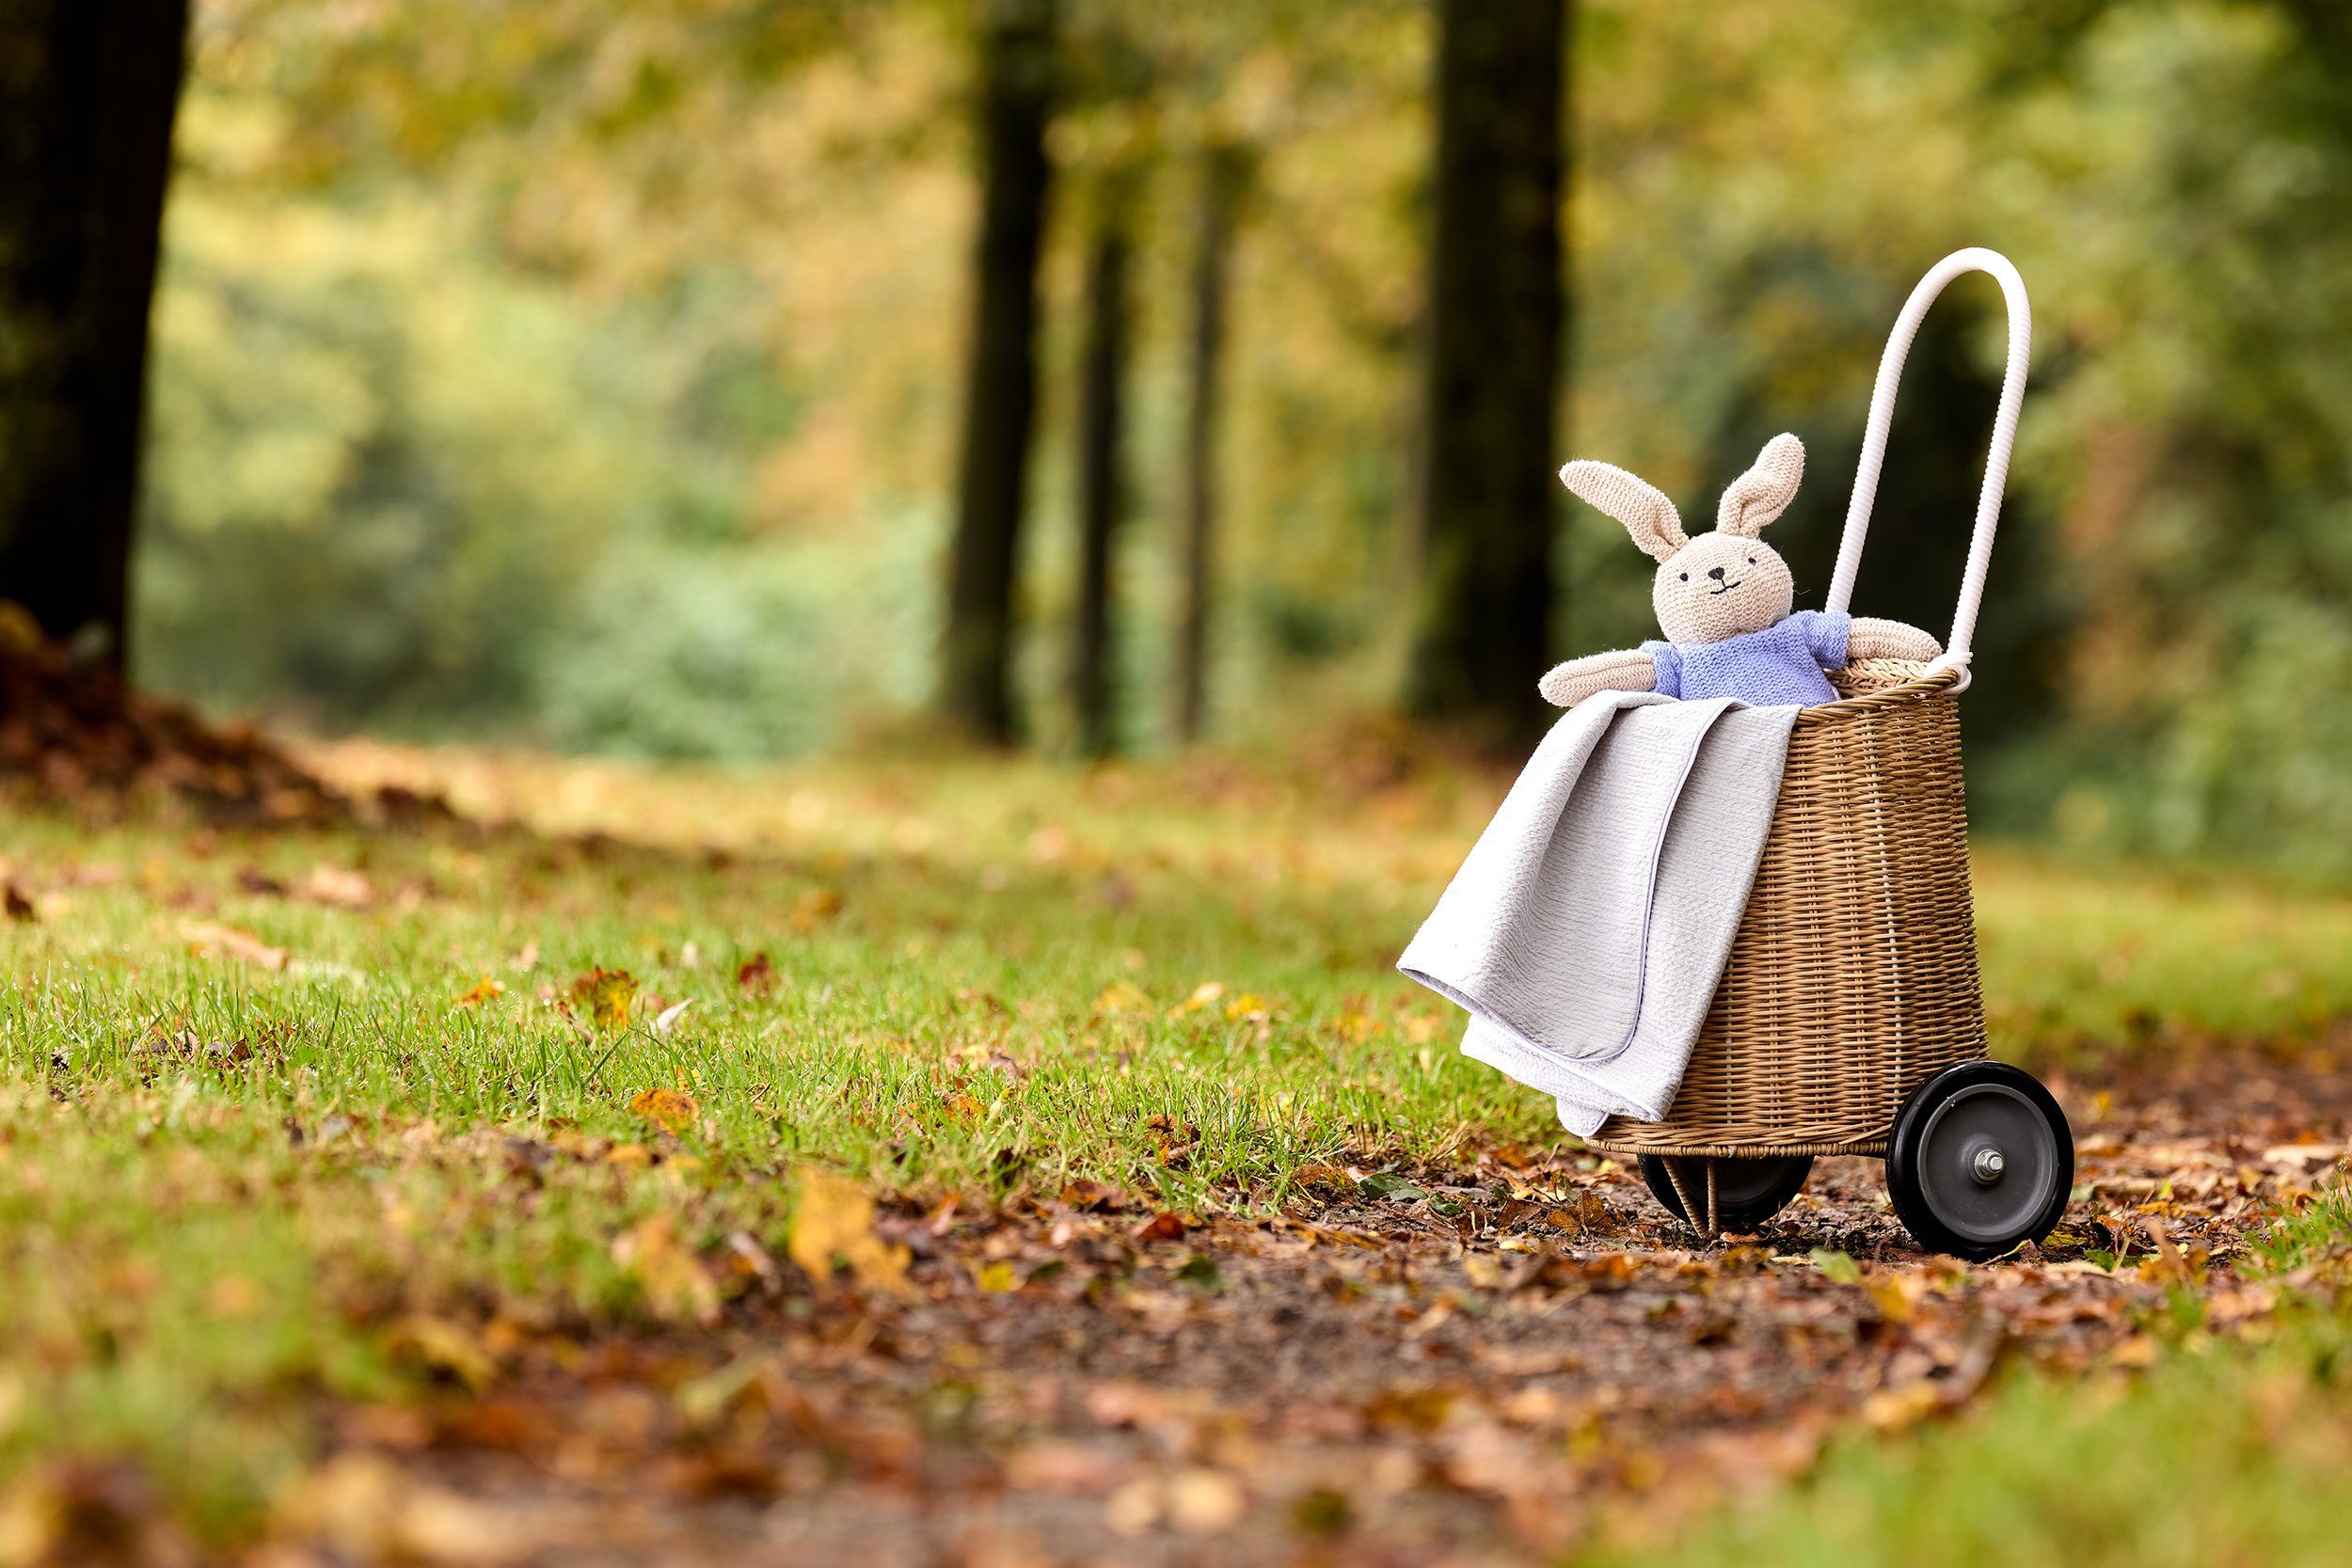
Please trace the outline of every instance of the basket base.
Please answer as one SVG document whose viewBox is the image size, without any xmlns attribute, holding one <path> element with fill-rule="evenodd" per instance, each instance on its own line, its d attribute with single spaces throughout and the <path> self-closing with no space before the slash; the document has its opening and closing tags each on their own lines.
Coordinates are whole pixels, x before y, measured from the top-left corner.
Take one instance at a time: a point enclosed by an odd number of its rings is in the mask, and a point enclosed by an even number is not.
<svg viewBox="0 0 2352 1568">
<path fill-rule="evenodd" d="M 1787 1143 L 1766 1142 L 1665 1144 L 1634 1144 L 1595 1139 L 1584 1140 L 1588 1148 L 1629 1164 L 1642 1155 L 1677 1157 L 1746 1158 L 1853 1156 L 1884 1159 L 1890 1144 L 1883 1137 L 1877 1139 L 1825 1143 Z"/>
</svg>

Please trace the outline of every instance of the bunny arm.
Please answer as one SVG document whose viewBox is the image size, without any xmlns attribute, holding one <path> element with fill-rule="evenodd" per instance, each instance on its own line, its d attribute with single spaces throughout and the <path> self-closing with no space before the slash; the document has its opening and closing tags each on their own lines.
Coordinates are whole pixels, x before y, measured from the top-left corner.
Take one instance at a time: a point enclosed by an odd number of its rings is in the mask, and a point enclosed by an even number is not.
<svg viewBox="0 0 2352 1568">
<path fill-rule="evenodd" d="M 1944 651 L 1931 634 L 1899 621 L 1859 616 L 1851 618 L 1848 637 L 1848 655 L 1850 659 L 1887 657 L 1921 662 L 1932 661 Z"/>
<path fill-rule="evenodd" d="M 1557 706 L 1570 707 L 1601 691 L 1654 691 L 1657 669 L 1650 654 L 1638 650 L 1618 650 L 1588 656 L 1557 665 L 1539 681 L 1540 695 Z"/>
</svg>

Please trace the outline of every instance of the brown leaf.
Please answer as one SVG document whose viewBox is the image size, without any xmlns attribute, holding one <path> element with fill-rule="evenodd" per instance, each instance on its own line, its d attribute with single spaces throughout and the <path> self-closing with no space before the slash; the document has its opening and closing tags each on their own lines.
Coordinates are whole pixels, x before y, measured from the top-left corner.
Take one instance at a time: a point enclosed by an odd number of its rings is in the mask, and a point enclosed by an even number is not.
<svg viewBox="0 0 2352 1568">
<path fill-rule="evenodd" d="M 1069 1208 L 1083 1212 L 1115 1212 L 1124 1205 L 1119 1190 L 1098 1181 L 1081 1178 L 1067 1183 L 1059 1196 L 1059 1201 Z"/>
<path fill-rule="evenodd" d="M 797 900 L 788 921 L 796 933 L 803 936 L 812 935 L 819 926 L 836 916 L 845 905 L 843 895 L 834 889 L 817 889 L 804 894 Z"/>
<path fill-rule="evenodd" d="M 358 871 L 322 863 L 314 866 L 302 884 L 300 891 L 303 896 L 321 904 L 356 911 L 368 909 L 375 900 L 374 889 L 366 877 Z"/>
<path fill-rule="evenodd" d="M 1239 1523 L 1248 1511 L 1248 1496 L 1238 1481 L 1225 1472 L 1196 1466 L 1179 1471 L 1167 1481 L 1167 1513 L 1171 1523 L 1182 1532 L 1198 1536 L 1220 1535 Z"/>
<path fill-rule="evenodd" d="M 207 956 L 234 958 L 274 972 L 282 972 L 291 960 L 287 949 L 271 946 L 249 932 L 211 921 L 192 921 L 183 924 L 182 932 L 195 952 Z"/>
<path fill-rule="evenodd" d="M 455 999 L 455 1006 L 478 1006 L 504 993 L 506 987 L 495 978 L 485 976 L 469 989 Z"/>
<path fill-rule="evenodd" d="M 771 1290 L 779 1283 L 779 1275 L 771 1257 L 757 1239 L 745 1230 L 739 1229 L 730 1233 L 727 1243 L 731 1257 L 739 1269 Z"/>
<path fill-rule="evenodd" d="M 1521 1280 L 1522 1286 L 1533 1285 L 1601 1293 L 1623 1291 L 1634 1283 L 1638 1270 L 1632 1258 L 1624 1252 L 1607 1251 L 1585 1259 L 1556 1255 L 1548 1258 Z"/>
<path fill-rule="evenodd" d="M 13 879 L 0 885 L 0 905 L 4 905 L 6 917 L 12 922 L 30 923 L 38 919 L 38 911 L 32 899 Z"/>
<path fill-rule="evenodd" d="M 634 1113 L 657 1123 L 674 1133 L 680 1133 L 692 1127 L 700 1113 L 699 1104 L 692 1096 L 673 1088 L 654 1087 L 640 1092 L 629 1101 L 629 1109 Z"/>
<path fill-rule="evenodd" d="M 1138 1241 L 1147 1242 L 1182 1240 L 1189 1228 L 1184 1220 L 1174 1213 L 1163 1212 L 1153 1215 L 1135 1229 L 1134 1236 Z"/>
<path fill-rule="evenodd" d="M 1015 1449 L 1006 1460 L 1006 1474 L 1011 1484 L 1022 1490 L 1085 1496 L 1106 1495 L 1128 1478 L 1129 1467 L 1116 1449 L 1063 1439 L 1048 1439 Z"/>
<path fill-rule="evenodd" d="M 296 1536 L 326 1543 L 340 1560 L 462 1563 L 483 1568 L 522 1561 L 537 1549 L 542 1531 L 529 1515 L 504 1510 L 411 1479 L 382 1455 L 355 1450 L 336 1457 L 289 1488 L 278 1507 L 282 1528 Z"/>
<path fill-rule="evenodd" d="M 1200 1132 L 1197 1124 L 1188 1122 L 1179 1123 L 1164 1114 L 1146 1118 L 1142 1129 L 1152 1135 L 1155 1145 L 1155 1156 L 1159 1163 L 1171 1168 L 1182 1168 L 1188 1159 L 1191 1149 L 1200 1141 Z"/>
<path fill-rule="evenodd" d="M 735 983 L 739 990 L 755 994 L 764 994 L 778 984 L 778 976 L 768 953 L 762 950 L 738 967 Z"/>
<path fill-rule="evenodd" d="M 1729 1343 L 1738 1337 L 1740 1326 L 1739 1319 L 1726 1311 L 1703 1312 L 1685 1331 L 1685 1339 L 1693 1346 L 1704 1348 Z"/>
<path fill-rule="evenodd" d="M 2157 1249 L 2156 1256 L 2141 1261 L 2138 1271 L 2142 1278 L 2157 1284 L 2186 1287 L 2201 1283 L 2208 1259 L 2207 1249 L 2200 1246 L 2185 1254 L 2172 1240 L 2163 1220 L 2151 1218 L 2147 1227 Z"/>
<path fill-rule="evenodd" d="M 627 1025 L 637 989 L 637 982 L 628 971 L 609 971 L 599 967 L 574 979 L 570 989 L 573 996 L 580 999 L 587 1006 L 593 1024 L 601 1029 L 617 1029 Z"/>
</svg>

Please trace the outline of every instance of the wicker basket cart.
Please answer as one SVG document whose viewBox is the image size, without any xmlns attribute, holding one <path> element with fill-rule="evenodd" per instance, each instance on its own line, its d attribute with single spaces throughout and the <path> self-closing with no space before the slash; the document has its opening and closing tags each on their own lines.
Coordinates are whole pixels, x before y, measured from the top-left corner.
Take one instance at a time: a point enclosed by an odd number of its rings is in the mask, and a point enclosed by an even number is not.
<svg viewBox="0 0 2352 1568">
<path fill-rule="evenodd" d="M 2026 1072 L 1987 1059 L 1974 928 L 1957 713 L 2021 404 L 2030 346 L 2030 317 L 2021 277 L 2003 256 L 1975 248 L 1946 258 L 1915 288 L 1894 327 L 1876 382 L 1861 461 L 1827 608 L 1843 612 L 1851 601 L 1904 358 L 1925 312 L 1953 277 L 1982 270 L 2000 281 L 2010 312 L 2008 363 L 1962 594 L 1947 653 L 1932 664 L 1862 660 L 1833 675 L 1840 699 L 1799 712 L 1789 741 L 1784 782 L 1745 912 L 1668 1119 L 1653 1124 L 1613 1118 L 1591 1142 L 1606 1153 L 1637 1160 L 1650 1189 L 1668 1209 L 1707 1234 L 1754 1227 L 1796 1196 L 1820 1154 L 1883 1157 L 1894 1211 L 1922 1246 L 1975 1259 L 1991 1259 L 2049 1233 L 2068 1200 L 2074 1164 L 2071 1131 L 2053 1097 Z"/>
</svg>

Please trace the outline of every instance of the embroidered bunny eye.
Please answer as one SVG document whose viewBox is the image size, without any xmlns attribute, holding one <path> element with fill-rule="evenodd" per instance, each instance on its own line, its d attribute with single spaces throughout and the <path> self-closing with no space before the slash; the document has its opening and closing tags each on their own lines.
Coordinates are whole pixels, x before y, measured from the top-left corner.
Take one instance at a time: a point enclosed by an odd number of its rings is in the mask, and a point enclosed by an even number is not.
<svg viewBox="0 0 2352 1568">
<path fill-rule="evenodd" d="M 1685 573 L 1680 574 L 1680 580 L 1687 582 L 1689 579 L 1689 575 L 1686 571 Z"/>
<path fill-rule="evenodd" d="M 1747 563 L 1753 565 L 1756 563 L 1756 558 L 1750 557 L 1752 558 L 1747 558 Z"/>
</svg>

